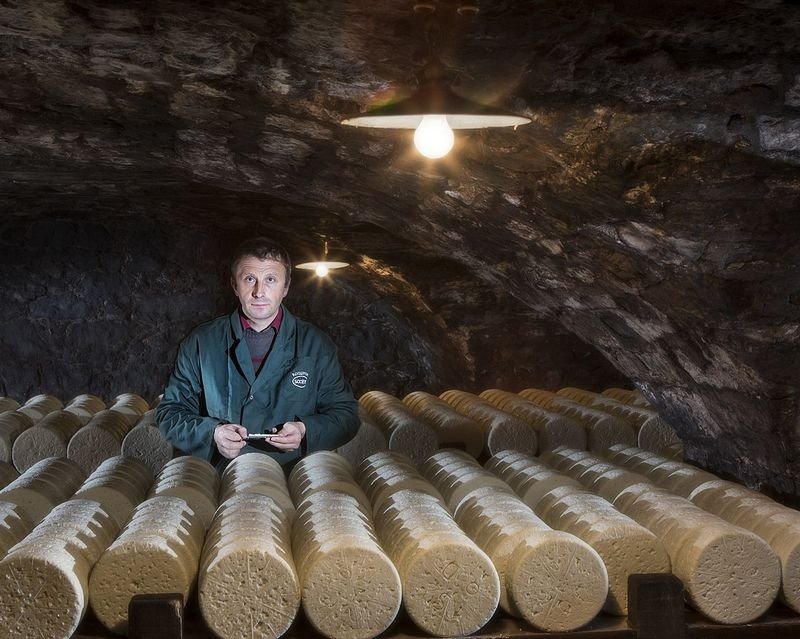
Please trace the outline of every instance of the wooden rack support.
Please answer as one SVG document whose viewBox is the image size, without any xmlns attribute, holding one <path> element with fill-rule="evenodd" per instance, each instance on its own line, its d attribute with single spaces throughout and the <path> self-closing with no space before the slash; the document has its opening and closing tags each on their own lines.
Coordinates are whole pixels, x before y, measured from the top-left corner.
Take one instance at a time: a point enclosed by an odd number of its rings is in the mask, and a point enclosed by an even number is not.
<svg viewBox="0 0 800 639">
<path fill-rule="evenodd" d="M 160 594 L 152 594 L 136 595 L 130 599 L 128 611 L 129 629 L 128 635 L 130 639 L 183 639 L 183 596 L 179 593 L 162 593 Z"/>
<path fill-rule="evenodd" d="M 680 579 L 669 573 L 657 574 L 634 574 L 629 576 L 628 583 L 629 606 L 628 617 L 629 626 L 635 630 L 637 639 L 686 639 L 687 633 L 684 612 L 683 587 Z"/>
</svg>

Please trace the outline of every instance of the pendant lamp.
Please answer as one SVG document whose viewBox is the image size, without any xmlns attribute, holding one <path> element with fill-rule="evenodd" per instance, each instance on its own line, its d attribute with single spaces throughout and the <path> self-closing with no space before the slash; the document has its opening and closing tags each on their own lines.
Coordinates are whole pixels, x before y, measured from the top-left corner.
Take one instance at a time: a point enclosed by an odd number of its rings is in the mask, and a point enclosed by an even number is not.
<svg viewBox="0 0 800 639">
<path fill-rule="evenodd" d="M 435 54 L 422 72 L 418 88 L 410 97 L 374 108 L 360 115 L 342 120 L 343 125 L 359 127 L 400 129 L 415 129 L 414 143 L 421 154 L 432 159 L 441 158 L 449 152 L 454 143 L 453 129 L 477 129 L 499 127 L 515 127 L 531 122 L 529 118 L 517 115 L 492 106 L 484 105 L 458 95 L 451 89 L 444 66 Z M 417 3 L 414 7 L 415 12 L 435 11 L 435 3 Z M 458 7 L 458 14 L 477 12 L 477 7 L 471 5 Z"/>
<path fill-rule="evenodd" d="M 378 128 L 415 129 L 415 146 L 425 156 L 434 159 L 445 156 L 454 144 L 453 129 L 474 129 L 498 127 L 514 127 L 529 123 L 530 119 L 461 97 L 454 92 L 445 84 L 433 80 L 424 84 L 408 98 L 370 110 L 362 115 L 343 120 L 342 124 L 350 126 Z"/>
<path fill-rule="evenodd" d="M 325 239 L 322 260 L 301 263 L 296 265 L 296 268 L 314 271 L 318 277 L 324 277 L 328 275 L 329 271 L 342 268 L 349 266 L 349 263 L 340 261 L 332 261 L 328 260 L 328 241 Z"/>
</svg>

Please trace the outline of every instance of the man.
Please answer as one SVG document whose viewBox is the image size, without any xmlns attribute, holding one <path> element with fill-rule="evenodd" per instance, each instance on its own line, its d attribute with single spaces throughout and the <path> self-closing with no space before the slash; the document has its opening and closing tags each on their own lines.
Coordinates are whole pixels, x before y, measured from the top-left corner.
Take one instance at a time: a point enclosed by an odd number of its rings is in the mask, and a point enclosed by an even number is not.
<svg viewBox="0 0 800 639">
<path fill-rule="evenodd" d="M 282 246 L 266 238 L 248 240 L 237 249 L 231 264 L 231 282 L 240 307 L 230 315 L 217 318 L 194 329 L 180 345 L 173 374 L 156 411 L 156 421 L 162 433 L 177 448 L 210 461 L 220 469 L 239 454 L 258 450 L 270 455 L 289 468 L 307 452 L 338 447 L 353 437 L 358 427 L 357 403 L 343 375 L 333 342 L 321 331 L 291 314 L 281 303 L 290 288 L 291 266 L 288 254 Z M 247 435 L 275 433 L 271 438 L 248 442 Z"/>
</svg>

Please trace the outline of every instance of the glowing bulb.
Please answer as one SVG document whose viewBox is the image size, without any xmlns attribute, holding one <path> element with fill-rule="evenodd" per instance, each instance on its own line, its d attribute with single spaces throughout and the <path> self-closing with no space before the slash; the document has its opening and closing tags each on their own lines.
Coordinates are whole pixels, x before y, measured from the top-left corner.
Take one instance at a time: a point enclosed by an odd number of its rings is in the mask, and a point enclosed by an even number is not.
<svg viewBox="0 0 800 639">
<path fill-rule="evenodd" d="M 321 277 L 325 277 L 328 273 L 329 271 L 328 267 L 324 264 L 318 264 L 315 268 L 315 272 L 317 276 Z"/>
<path fill-rule="evenodd" d="M 414 136 L 414 143 L 419 152 L 423 155 L 431 159 L 437 159 L 442 157 L 450 151 L 454 143 L 454 134 L 448 123 L 445 115 L 425 115 L 416 129 Z"/>
</svg>

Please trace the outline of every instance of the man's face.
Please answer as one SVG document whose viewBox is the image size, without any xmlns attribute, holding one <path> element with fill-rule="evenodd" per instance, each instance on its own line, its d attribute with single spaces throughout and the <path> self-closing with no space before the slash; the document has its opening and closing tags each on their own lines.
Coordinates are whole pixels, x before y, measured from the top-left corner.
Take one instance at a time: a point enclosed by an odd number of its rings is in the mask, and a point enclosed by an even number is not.
<svg viewBox="0 0 800 639">
<path fill-rule="evenodd" d="M 288 292 L 289 287 L 285 266 L 280 262 L 271 259 L 261 260 L 253 256 L 245 256 L 237 264 L 235 274 L 231 282 L 234 290 L 240 302 L 242 311 L 255 329 L 260 330 L 269 326 L 279 309 L 281 302 Z"/>
</svg>

